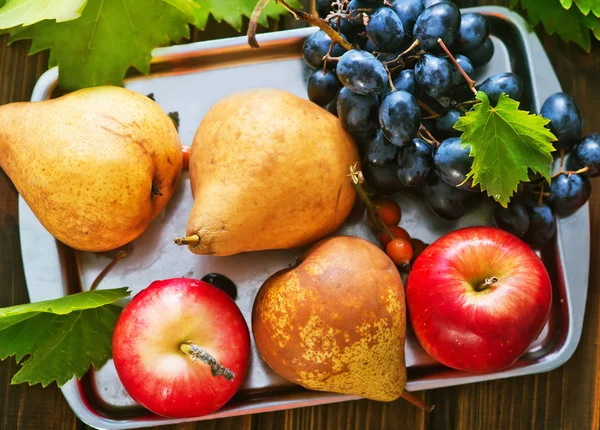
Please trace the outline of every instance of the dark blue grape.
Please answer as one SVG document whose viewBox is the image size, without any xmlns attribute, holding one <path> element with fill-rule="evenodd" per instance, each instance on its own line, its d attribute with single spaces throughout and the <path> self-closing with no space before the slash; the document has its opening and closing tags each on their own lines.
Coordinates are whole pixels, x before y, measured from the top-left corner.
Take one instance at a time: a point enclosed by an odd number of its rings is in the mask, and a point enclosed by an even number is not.
<svg viewBox="0 0 600 430">
<path fill-rule="evenodd" d="M 404 146 L 400 147 L 398 155 L 398 164 L 397 173 L 400 180 L 406 187 L 413 187 L 423 182 L 429 173 L 433 164 L 434 151 L 432 145 L 419 138 L 414 138 Z"/>
<path fill-rule="evenodd" d="M 459 54 L 455 56 L 456 61 L 468 76 L 473 77 L 474 69 L 469 59 L 465 56 Z M 452 70 L 452 84 L 457 87 L 462 84 L 467 82 L 464 77 L 459 70 L 454 64 L 450 62 Z"/>
<path fill-rule="evenodd" d="M 445 2 L 448 3 L 453 3 L 453 0 L 422 0 L 425 8 L 428 8 L 439 3 Z M 399 0 L 397 1 L 401 1 L 403 0 Z"/>
<path fill-rule="evenodd" d="M 398 75 L 393 81 L 394 87 L 398 90 L 402 90 L 408 92 L 414 96 L 418 95 L 419 86 L 418 85 L 415 78 L 414 70 L 407 69 L 401 71 Z"/>
<path fill-rule="evenodd" d="M 441 96 L 448 92 L 452 85 L 453 79 L 452 68 L 447 60 L 430 54 L 425 54 L 416 64 L 414 70 L 415 78 L 420 87 L 431 97 L 436 98 Z"/>
<path fill-rule="evenodd" d="M 232 280 L 225 276 L 217 273 L 210 273 L 201 278 L 202 281 L 212 285 L 217 288 L 221 290 L 230 296 L 233 300 L 237 300 L 237 288 L 235 284 Z"/>
<path fill-rule="evenodd" d="M 589 178 L 585 176 L 577 174 L 570 174 L 563 173 L 552 179 L 550 186 L 550 195 L 547 199 L 548 204 L 558 216 L 569 216 L 575 212 L 588 201 L 591 193 L 591 184 Z"/>
<path fill-rule="evenodd" d="M 447 184 L 443 181 L 435 174 L 432 172 L 427 176 L 424 191 L 424 196 L 427 203 L 434 213 L 440 217 L 447 220 L 457 220 L 465 214 L 471 209 L 473 200 L 474 193 L 470 193 L 459 188 L 453 187 Z"/>
<path fill-rule="evenodd" d="M 383 166 L 388 163 L 396 160 L 398 154 L 399 148 L 391 143 L 385 138 L 381 129 L 378 129 L 376 133 L 373 139 L 372 139 L 365 145 L 364 156 L 368 163 L 377 166 Z"/>
<path fill-rule="evenodd" d="M 444 140 L 437 149 L 434 158 L 434 168 L 439 177 L 445 182 L 452 187 L 456 187 L 468 191 L 479 191 L 479 186 L 475 187 L 472 186 L 473 181 L 472 177 L 466 180 L 468 172 L 470 172 L 473 161 L 473 157 L 470 156 L 470 146 L 462 148 L 460 138 L 455 137 Z"/>
<path fill-rule="evenodd" d="M 360 50 L 351 50 L 342 55 L 338 62 L 336 70 L 338 76 L 343 85 L 354 93 L 365 95 L 380 94 L 385 88 L 388 81 L 387 73 L 383 65 L 378 59 L 368 52 Z"/>
<path fill-rule="evenodd" d="M 386 138 L 392 143 L 399 146 L 415 137 L 419 129 L 421 117 L 421 112 L 416 99 L 410 93 L 401 90 L 391 93 L 385 97 L 380 107 L 379 114 L 379 122 Z"/>
<path fill-rule="evenodd" d="M 460 10 L 452 3 L 442 2 L 429 7 L 418 17 L 413 30 L 413 36 L 419 40 L 421 49 L 429 51 L 439 46 L 438 41 L 439 37 L 448 46 L 452 45 L 458 34 L 460 26 Z"/>
<path fill-rule="evenodd" d="M 567 164 L 570 170 L 576 171 L 585 167 L 589 170 L 581 174 L 590 177 L 595 177 L 600 176 L 600 134 L 596 133 L 592 133 L 582 139 L 582 141 L 575 146 L 571 152 Z"/>
<path fill-rule="evenodd" d="M 374 95 L 367 96 L 356 94 L 346 88 L 342 88 L 339 93 L 337 99 L 337 109 L 338 115 L 345 129 L 349 131 L 352 135 L 363 133 L 367 134 L 372 128 L 377 116 L 377 110 L 379 103 L 378 97 Z"/>
<path fill-rule="evenodd" d="M 324 63 L 323 57 L 327 55 L 331 43 L 331 39 L 324 31 L 319 30 L 308 37 L 305 41 L 303 47 L 303 57 L 305 62 L 311 67 L 315 69 L 321 68 Z M 338 45 L 336 44 L 332 51 L 332 56 L 341 56 L 346 50 Z M 331 66 L 335 65 L 331 62 Z"/>
<path fill-rule="evenodd" d="M 321 18 L 324 18 L 330 13 L 331 9 L 332 0 L 316 0 L 316 10 L 318 14 Z"/>
<path fill-rule="evenodd" d="M 412 39 L 413 35 L 413 28 L 419 15 L 423 12 L 424 8 L 422 0 L 399 0 L 394 2 L 392 7 L 402 22 L 406 38 Z"/>
<path fill-rule="evenodd" d="M 408 92 L 416 97 L 419 95 L 419 87 L 415 80 L 414 71 L 410 69 L 403 70 L 393 79 L 393 83 L 396 90 L 402 90 Z M 382 94 L 382 98 L 385 98 L 391 91 L 391 87 L 388 86 Z"/>
<path fill-rule="evenodd" d="M 468 52 L 463 53 L 470 59 L 473 66 L 477 67 L 482 66 L 488 63 L 492 58 L 495 52 L 495 48 L 492 40 L 488 37 L 484 43 L 480 47 Z"/>
<path fill-rule="evenodd" d="M 526 233 L 529 228 L 530 221 L 529 220 L 529 216 L 526 207 L 518 203 L 511 202 L 507 209 L 497 204 L 494 210 L 494 219 L 498 227 L 518 237 L 522 237 Z"/>
<path fill-rule="evenodd" d="M 363 22 L 363 14 L 367 14 L 371 12 L 375 5 L 364 0 L 351 0 L 348 5 L 348 10 L 349 16 L 348 20 L 351 24 L 356 25 L 361 25 Z"/>
<path fill-rule="evenodd" d="M 439 116 L 436 120 L 436 128 L 438 132 L 446 136 L 458 136 L 462 133 L 452 127 L 454 126 L 461 116 L 459 111 L 451 109 Z"/>
<path fill-rule="evenodd" d="M 378 132 L 375 138 L 366 144 L 365 153 L 366 157 L 362 158 L 361 167 L 365 180 L 370 188 L 379 194 L 388 195 L 396 194 L 405 188 L 396 174 L 396 159 L 397 147 L 387 143 L 381 132 Z"/>
<path fill-rule="evenodd" d="M 396 13 L 391 8 L 380 8 L 370 15 L 366 28 L 367 35 L 377 51 L 388 52 L 393 51 L 400 47 L 404 39 L 404 30 L 402 22 Z"/>
<path fill-rule="evenodd" d="M 373 53 L 375 50 L 375 48 L 372 42 L 368 39 L 367 39 L 364 46 L 364 50 L 370 53 Z"/>
<path fill-rule="evenodd" d="M 466 13 L 461 15 L 461 21 L 459 34 L 455 42 L 454 47 L 458 52 L 469 52 L 481 47 L 489 36 L 489 24 L 485 16 L 478 13 Z"/>
<path fill-rule="evenodd" d="M 341 85 L 337 77 L 333 72 L 320 70 L 316 70 L 311 75 L 308 80 L 307 90 L 309 99 L 320 106 L 325 106 L 334 100 Z"/>
<path fill-rule="evenodd" d="M 528 207 L 529 223 L 529 228 L 523 237 L 523 240 L 530 245 L 535 248 L 539 247 L 547 243 L 556 233 L 556 221 L 551 209 L 548 205 L 544 204 L 540 205 L 534 204 Z"/>
<path fill-rule="evenodd" d="M 545 101 L 540 112 L 542 116 L 551 120 L 547 126 L 559 141 L 553 143 L 555 148 L 569 150 L 582 138 L 583 124 L 581 115 L 577 105 L 573 98 L 568 94 L 560 92 L 552 95 Z"/>
<path fill-rule="evenodd" d="M 504 93 L 514 100 L 519 101 L 523 90 L 523 81 L 516 73 L 505 72 L 507 73 L 502 73 L 491 76 L 482 82 L 477 88 L 477 89 L 486 93 L 492 106 L 496 106 L 501 93 Z"/>
</svg>

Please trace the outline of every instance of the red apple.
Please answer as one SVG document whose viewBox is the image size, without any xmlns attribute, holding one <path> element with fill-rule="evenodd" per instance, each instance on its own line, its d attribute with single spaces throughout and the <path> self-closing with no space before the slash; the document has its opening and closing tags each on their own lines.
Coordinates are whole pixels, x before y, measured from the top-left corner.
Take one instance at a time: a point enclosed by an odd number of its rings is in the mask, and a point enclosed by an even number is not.
<svg viewBox="0 0 600 430">
<path fill-rule="evenodd" d="M 218 410 L 236 393 L 244 379 L 248 365 L 250 348 L 250 339 L 247 324 L 235 303 L 226 293 L 207 283 L 193 279 L 178 278 L 154 282 L 134 297 L 121 313 L 113 334 L 113 359 L 119 377 L 130 396 L 144 407 L 157 414 L 169 417 L 198 417 Z"/>
<path fill-rule="evenodd" d="M 520 239 L 500 229 L 489 227 L 474 227 L 458 230 L 444 236 L 425 249 L 415 261 L 407 281 L 406 294 L 408 309 L 414 331 L 423 348 L 434 358 L 448 367 L 472 372 L 497 371 L 512 365 L 540 333 L 549 315 L 552 297 L 551 283 L 547 272 L 540 258 Z"/>
</svg>

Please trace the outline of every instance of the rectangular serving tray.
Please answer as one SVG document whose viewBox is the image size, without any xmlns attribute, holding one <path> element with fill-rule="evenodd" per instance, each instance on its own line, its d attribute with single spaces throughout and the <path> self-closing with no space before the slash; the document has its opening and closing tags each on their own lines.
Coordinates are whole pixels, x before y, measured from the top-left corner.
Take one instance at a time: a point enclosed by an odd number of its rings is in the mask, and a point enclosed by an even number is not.
<svg viewBox="0 0 600 430">
<path fill-rule="evenodd" d="M 180 45 L 155 50 L 150 76 L 128 77 L 124 86 L 144 94 L 152 93 L 166 112 L 178 111 L 180 116 L 180 133 L 183 144 L 190 145 L 197 127 L 208 109 L 223 96 L 242 89 L 262 87 L 278 87 L 306 98 L 306 81 L 310 71 L 300 58 L 303 40 L 317 29 L 315 27 L 258 35 L 261 49 L 252 51 L 244 37 Z M 575 214 L 558 222 L 557 241 L 540 252 L 553 282 L 554 300 L 550 320 L 528 352 L 510 369 L 497 373 L 471 374 L 446 368 L 428 356 L 408 329 L 406 352 L 409 392 L 549 371 L 565 363 L 572 355 L 580 339 L 588 284 L 589 258 L 589 215 L 587 204 Z M 182 276 L 199 278 L 210 272 L 224 273 L 238 285 L 238 303 L 249 325 L 252 303 L 258 288 L 269 275 L 291 263 L 303 250 L 253 252 L 230 257 L 198 256 L 172 244 L 172 239 L 184 233 L 193 200 L 186 171 L 171 202 L 141 237 L 129 246 L 130 255 L 116 266 L 101 283 L 100 288 L 129 287 L 135 295 L 154 280 Z M 110 260 L 110 253 L 98 254 L 75 251 L 59 243 L 43 228 L 21 197 L 19 205 L 22 254 L 29 296 L 32 302 L 54 298 L 87 289 L 97 275 Z M 489 18 L 496 53 L 492 61 L 478 72 L 477 81 L 498 72 L 514 71 L 523 78 L 525 86 L 522 102 L 523 107 L 537 112 L 547 96 L 562 89 L 540 42 L 521 17 L 505 8 L 481 7 L 469 9 L 484 14 Z M 101 429 L 125 429 L 192 421 L 199 419 L 177 420 L 156 416 L 138 405 L 127 395 L 116 374 L 113 364 L 110 360 L 101 370 L 89 372 L 81 381 L 73 379 L 61 388 L 68 402 L 77 416 L 90 426 Z M 286 381 L 274 374 L 261 359 L 253 345 L 250 367 L 246 380 L 238 394 L 220 411 L 200 419 L 210 419 L 353 400 L 355 396 L 310 391 Z M 433 215 L 424 203 L 411 196 L 398 196 L 403 212 L 402 226 L 413 236 L 429 243 L 446 233 L 461 227 L 490 224 L 489 207 L 485 206 L 455 222 L 446 222 Z M 31 98 L 33 102 L 52 98 L 59 72 L 54 67 L 39 78 Z M 376 241 L 364 221 L 345 225 L 337 234 L 352 234 Z"/>
</svg>

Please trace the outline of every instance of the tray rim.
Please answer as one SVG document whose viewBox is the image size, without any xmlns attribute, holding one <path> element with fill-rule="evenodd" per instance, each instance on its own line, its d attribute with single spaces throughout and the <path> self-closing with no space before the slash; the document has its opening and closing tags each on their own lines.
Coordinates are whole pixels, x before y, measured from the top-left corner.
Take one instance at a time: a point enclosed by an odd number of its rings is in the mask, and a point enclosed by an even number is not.
<svg viewBox="0 0 600 430">
<path fill-rule="evenodd" d="M 562 279 L 565 285 L 566 307 L 568 321 L 565 339 L 560 348 L 548 354 L 545 361 L 490 374 L 464 374 L 459 378 L 433 379 L 409 382 L 406 387 L 413 391 L 424 390 L 546 372 L 561 366 L 573 355 L 581 337 L 589 277 L 589 258 L 590 232 L 589 206 L 587 202 L 577 213 L 566 219 L 559 219 L 557 235 L 557 259 L 563 269 Z M 104 429 L 134 428 L 205 420 L 340 402 L 357 399 L 361 397 L 321 392 L 318 397 L 301 400 L 296 399 L 270 400 L 272 406 L 241 408 L 234 411 L 218 412 L 206 416 L 187 419 L 157 419 L 149 420 L 137 419 L 117 420 L 101 416 L 93 412 L 82 395 L 78 381 L 74 378 L 61 388 L 62 392 L 73 411 L 83 422 L 95 428 Z M 527 22 L 518 14 L 505 7 L 493 6 L 482 6 L 460 10 L 496 15 L 505 18 L 515 25 L 524 39 L 523 44 L 529 63 L 532 82 L 540 80 L 551 81 L 560 89 L 558 79 L 541 43 Z M 168 62 L 173 58 L 188 57 L 201 52 L 219 48 L 238 47 L 247 43 L 246 36 L 233 37 L 153 49 L 152 63 Z M 567 270 L 568 255 L 563 238 L 570 226 L 585 233 L 584 244 L 578 243 L 585 255 L 577 255 L 576 262 L 587 261 L 586 268 L 577 273 Z M 53 67 L 42 74 L 35 86 L 31 98 L 32 102 L 44 100 L 50 97 L 58 82 L 58 67 Z M 316 31 L 315 26 L 256 35 L 259 43 L 276 42 L 306 37 Z M 21 213 L 30 210 L 19 194 L 19 227 L 21 237 L 28 237 L 21 221 Z M 31 285 L 27 280 L 33 278 L 34 270 L 28 270 L 25 253 L 22 247 L 22 256 L 28 293 Z M 540 99 L 538 87 L 534 84 L 531 91 L 539 109 Z M 580 291 L 574 291 L 570 284 L 584 285 Z"/>
</svg>

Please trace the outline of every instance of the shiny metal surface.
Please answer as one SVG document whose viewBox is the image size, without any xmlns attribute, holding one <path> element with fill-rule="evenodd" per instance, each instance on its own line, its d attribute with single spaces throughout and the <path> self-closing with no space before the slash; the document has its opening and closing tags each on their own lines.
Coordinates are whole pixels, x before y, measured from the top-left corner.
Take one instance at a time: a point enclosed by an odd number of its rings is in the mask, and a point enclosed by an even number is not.
<svg viewBox="0 0 600 430">
<path fill-rule="evenodd" d="M 251 50 L 243 37 L 155 49 L 151 75 L 129 78 L 125 86 L 143 94 L 154 93 L 157 102 L 167 111 L 178 111 L 180 115 L 180 135 L 184 144 L 191 144 L 196 128 L 211 105 L 227 94 L 243 89 L 269 86 L 282 88 L 306 98 L 306 82 L 308 71 L 301 58 L 301 47 L 304 39 L 316 29 L 309 28 L 259 35 L 260 50 Z M 543 332 L 530 349 L 513 367 L 503 372 L 473 375 L 445 368 L 428 356 L 409 332 L 406 347 L 409 390 L 420 390 L 547 371 L 562 365 L 573 354 L 580 337 L 588 283 L 589 247 L 589 213 L 587 204 L 574 215 L 559 221 L 557 242 L 541 253 L 552 279 L 555 296 L 551 318 Z M 238 303 L 249 324 L 252 304 L 257 290 L 269 275 L 290 263 L 302 250 L 256 252 L 229 257 L 198 256 L 172 244 L 172 239 L 184 233 L 192 200 L 188 177 L 186 173 L 180 182 L 178 190 L 165 210 L 130 248 L 130 256 L 122 261 L 106 276 L 99 288 L 129 287 L 134 295 L 154 280 L 181 276 L 200 277 L 209 272 L 219 272 L 227 275 L 238 285 Z M 58 297 L 80 288 L 87 289 L 97 274 L 109 262 L 109 256 L 73 251 L 57 243 L 39 223 L 24 201 L 19 199 L 20 229 L 24 267 L 30 299 L 36 301 Z M 519 15 L 498 7 L 473 8 L 489 17 L 496 50 L 493 60 L 479 72 L 478 81 L 494 73 L 512 70 L 520 74 L 525 82 L 524 107 L 537 111 L 546 97 L 560 89 L 560 85 L 538 39 Z M 137 405 L 126 393 L 117 376 L 112 361 L 98 371 L 88 373 L 82 381 L 72 380 L 61 389 L 75 413 L 87 424 L 101 429 L 134 428 L 196 420 L 174 420 L 155 416 Z M 281 379 L 266 367 L 253 347 L 249 373 L 241 390 L 228 405 L 214 414 L 200 419 L 208 419 L 344 401 L 357 397 L 309 391 Z M 402 226 L 413 236 L 429 243 L 446 233 L 460 227 L 490 224 L 489 208 L 483 207 L 455 222 L 442 221 L 432 214 L 423 202 L 409 196 L 399 196 L 403 212 Z M 57 81 L 58 71 L 52 68 L 40 78 L 33 92 L 32 101 L 40 101 L 51 97 Z M 339 233 L 358 235 L 376 241 L 365 223 L 346 224 Z"/>
</svg>

